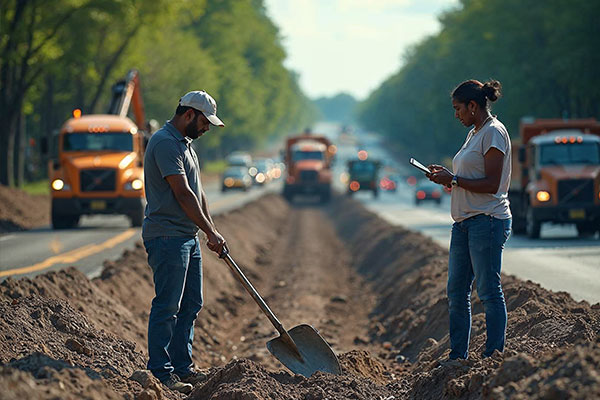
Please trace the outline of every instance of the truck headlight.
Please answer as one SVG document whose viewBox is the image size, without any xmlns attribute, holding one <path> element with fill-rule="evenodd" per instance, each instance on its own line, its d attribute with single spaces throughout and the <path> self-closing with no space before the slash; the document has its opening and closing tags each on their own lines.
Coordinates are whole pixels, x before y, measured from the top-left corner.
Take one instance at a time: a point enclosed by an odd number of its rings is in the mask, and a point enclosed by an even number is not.
<svg viewBox="0 0 600 400">
<path fill-rule="evenodd" d="M 550 194 L 546 191 L 539 191 L 536 193 L 536 197 L 538 201 L 542 202 L 546 202 L 550 200 Z"/>
<path fill-rule="evenodd" d="M 58 191 L 63 191 L 69 190 L 71 189 L 70 185 L 65 183 L 63 180 L 59 179 L 55 179 L 52 183 L 51 185 L 53 190 Z"/>
<path fill-rule="evenodd" d="M 143 181 L 140 179 L 134 179 L 133 181 L 129 182 L 126 183 L 124 187 L 126 191 L 127 190 L 141 190 L 143 187 Z"/>
</svg>

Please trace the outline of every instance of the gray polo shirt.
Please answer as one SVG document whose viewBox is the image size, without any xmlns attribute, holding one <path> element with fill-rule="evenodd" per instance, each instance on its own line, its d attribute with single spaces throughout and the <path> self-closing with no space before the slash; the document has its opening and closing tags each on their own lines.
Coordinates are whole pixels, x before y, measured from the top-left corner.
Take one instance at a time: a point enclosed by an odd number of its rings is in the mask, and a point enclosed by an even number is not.
<svg viewBox="0 0 600 400">
<path fill-rule="evenodd" d="M 165 177 L 178 174 L 186 176 L 190 187 L 202 203 L 200 174 L 197 155 L 191 146 L 192 140 L 183 135 L 168 121 L 164 126 L 152 135 L 146 149 L 144 159 L 144 169 L 145 191 L 147 202 L 142 230 L 143 241 L 160 236 L 195 236 L 200 228 L 188 218 L 176 199 L 172 190 Z"/>
</svg>

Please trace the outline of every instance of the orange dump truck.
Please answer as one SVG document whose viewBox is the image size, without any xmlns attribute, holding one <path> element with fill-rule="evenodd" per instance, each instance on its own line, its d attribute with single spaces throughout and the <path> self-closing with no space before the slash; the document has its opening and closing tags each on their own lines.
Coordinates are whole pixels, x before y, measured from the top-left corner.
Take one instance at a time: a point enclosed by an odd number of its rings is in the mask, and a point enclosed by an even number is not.
<svg viewBox="0 0 600 400">
<path fill-rule="evenodd" d="M 520 121 L 520 142 L 513 143 L 513 164 L 512 179 L 509 195 L 513 217 L 513 228 L 516 233 L 525 233 L 532 238 L 538 238 L 540 234 L 541 224 L 546 222 L 575 224 L 580 236 L 592 235 L 600 229 L 600 123 L 594 119 L 575 119 L 571 120 L 553 119 L 527 119 Z"/>
<path fill-rule="evenodd" d="M 58 158 L 50 162 L 49 171 L 51 190 L 51 221 L 54 229 L 63 229 L 77 226 L 81 215 L 102 214 L 121 214 L 129 216 L 132 226 L 141 226 L 144 216 L 145 203 L 143 174 L 144 132 L 145 125 L 143 107 L 139 93 L 138 71 L 132 70 L 125 81 L 118 82 L 113 88 L 113 99 L 108 114 L 98 114 L 82 116 L 79 110 L 74 111 L 74 117 L 65 122 L 60 131 L 58 139 Z M 131 102 L 134 106 L 135 117 L 137 124 L 126 116 Z"/>
<path fill-rule="evenodd" d="M 288 138 L 286 142 L 285 156 L 285 160 L 287 175 L 284 185 L 283 194 L 285 198 L 291 201 L 297 194 L 319 195 L 322 202 L 329 201 L 331 194 L 332 175 L 331 166 L 336 149 L 329 139 L 323 136 L 317 136 L 309 134 Z"/>
</svg>

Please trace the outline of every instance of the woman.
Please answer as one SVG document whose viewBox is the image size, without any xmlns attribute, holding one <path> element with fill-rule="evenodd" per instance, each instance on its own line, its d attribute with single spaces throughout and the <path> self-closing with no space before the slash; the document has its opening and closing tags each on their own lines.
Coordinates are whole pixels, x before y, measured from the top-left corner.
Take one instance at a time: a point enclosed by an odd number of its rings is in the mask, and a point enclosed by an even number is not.
<svg viewBox="0 0 600 400">
<path fill-rule="evenodd" d="M 454 221 L 451 239 L 447 291 L 449 302 L 450 334 L 450 360 L 467 359 L 471 327 L 471 295 L 473 280 L 475 280 L 478 295 L 485 307 L 487 338 L 483 357 L 490 357 L 495 350 L 504 351 L 507 314 L 500 276 L 503 247 L 510 234 L 512 221 L 508 198 L 511 169 L 511 147 L 509 135 L 503 124 L 491 114 L 490 103 L 500 98 L 501 84 L 494 80 L 484 83 L 470 79 L 460 84 L 452 93 L 452 104 L 455 111 L 455 117 L 468 127 L 472 126 L 463 145 L 453 159 L 453 173 L 441 165 L 430 165 L 429 180 L 452 188 L 451 199 L 451 214 Z"/>
</svg>

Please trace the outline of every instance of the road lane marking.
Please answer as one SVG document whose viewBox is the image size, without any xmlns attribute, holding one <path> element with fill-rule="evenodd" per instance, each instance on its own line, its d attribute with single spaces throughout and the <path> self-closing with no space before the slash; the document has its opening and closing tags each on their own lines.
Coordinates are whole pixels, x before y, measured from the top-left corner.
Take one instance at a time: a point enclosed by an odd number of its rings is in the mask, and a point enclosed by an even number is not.
<svg viewBox="0 0 600 400">
<path fill-rule="evenodd" d="M 17 236 L 13 234 L 9 234 L 11 235 L 8 235 L 0 237 L 0 241 L 2 241 L 10 239 L 15 237 Z"/>
<path fill-rule="evenodd" d="M 25 274 L 46 269 L 57 264 L 62 264 L 73 263 L 81 259 L 114 247 L 118 244 L 130 238 L 139 231 L 135 228 L 131 228 L 126 231 L 118 235 L 111 238 L 100 244 L 92 244 L 81 247 L 59 255 L 53 256 L 39 263 L 25 267 L 1 271 L 0 272 L 0 277 L 3 277 L 13 275 Z"/>
</svg>

